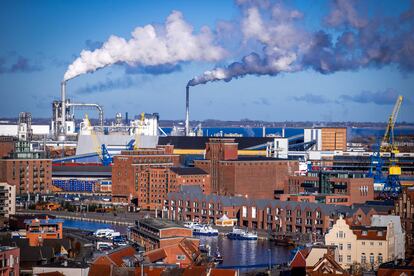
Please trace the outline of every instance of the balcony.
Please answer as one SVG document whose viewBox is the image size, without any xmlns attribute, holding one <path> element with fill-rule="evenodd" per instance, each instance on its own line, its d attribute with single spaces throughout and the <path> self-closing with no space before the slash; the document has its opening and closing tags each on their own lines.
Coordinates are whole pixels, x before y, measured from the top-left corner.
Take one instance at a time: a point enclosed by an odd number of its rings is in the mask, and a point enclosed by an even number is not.
<svg viewBox="0 0 414 276">
<path fill-rule="evenodd" d="M 345 184 L 333 184 L 333 188 L 336 189 L 341 189 L 339 190 L 347 189 L 347 185 Z"/>
<path fill-rule="evenodd" d="M 299 186 L 306 188 L 314 188 L 315 187 L 314 183 L 305 183 L 307 182 L 303 183 Z"/>
</svg>

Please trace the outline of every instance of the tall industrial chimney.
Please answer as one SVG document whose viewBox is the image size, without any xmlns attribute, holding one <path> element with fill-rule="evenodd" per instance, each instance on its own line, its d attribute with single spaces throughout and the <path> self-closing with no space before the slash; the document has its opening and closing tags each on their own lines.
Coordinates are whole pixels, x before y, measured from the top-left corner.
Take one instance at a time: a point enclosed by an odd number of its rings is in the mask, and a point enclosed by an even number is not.
<svg viewBox="0 0 414 276">
<path fill-rule="evenodd" d="M 190 129 L 189 122 L 189 87 L 187 84 L 186 89 L 186 109 L 185 126 L 185 135 L 188 136 L 189 136 Z"/>
<path fill-rule="evenodd" d="M 66 81 L 62 81 L 61 84 L 61 92 L 62 110 L 62 124 L 60 132 L 61 135 L 65 135 L 66 133 L 66 90 Z"/>
</svg>

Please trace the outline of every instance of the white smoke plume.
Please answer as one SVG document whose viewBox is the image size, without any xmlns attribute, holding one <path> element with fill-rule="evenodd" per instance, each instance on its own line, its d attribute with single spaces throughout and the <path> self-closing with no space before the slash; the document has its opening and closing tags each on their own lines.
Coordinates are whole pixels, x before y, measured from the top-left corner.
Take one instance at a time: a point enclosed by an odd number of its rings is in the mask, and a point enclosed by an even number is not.
<svg viewBox="0 0 414 276">
<path fill-rule="evenodd" d="M 311 32 L 306 29 L 301 19 L 305 16 L 300 11 L 283 6 L 280 2 L 252 0 L 237 0 L 242 13 L 242 18 L 239 23 L 245 43 L 254 42 L 262 46 L 262 50 L 253 52 L 245 56 L 239 61 L 224 67 L 219 67 L 205 72 L 189 81 L 187 85 L 192 86 L 213 81 L 226 81 L 248 75 L 268 75 L 273 76 L 285 72 L 294 72 L 311 69 L 324 74 L 328 74 L 341 71 L 357 70 L 363 68 L 379 68 L 389 65 L 395 65 L 402 71 L 414 72 L 414 0 L 410 1 L 412 6 L 401 14 L 387 17 L 380 13 L 369 13 L 365 1 L 345 0 L 337 0 L 332 2 L 329 12 L 321 22 L 324 28 L 315 32 Z"/>
<path fill-rule="evenodd" d="M 276 75 L 282 72 L 292 72 L 300 70 L 301 68 L 297 61 L 299 54 L 305 50 L 308 46 L 304 43 L 309 35 L 296 25 L 296 21 L 303 17 L 302 13 L 293 9 L 287 9 L 278 3 L 247 1 L 239 1 L 243 16 L 240 22 L 244 42 L 246 43 L 250 40 L 256 41 L 263 45 L 263 53 L 260 54 L 253 52 L 243 57 L 240 62 L 235 62 L 224 68 L 217 68 L 205 72 L 189 81 L 188 85 L 192 86 L 218 80 L 230 81 L 231 79 L 241 77 L 252 74 L 257 75 Z"/>
<path fill-rule="evenodd" d="M 203 27 L 199 34 L 193 34 L 193 27 L 184 20 L 182 14 L 177 11 L 173 11 L 168 17 L 164 25 L 160 29 L 153 25 L 147 25 L 143 27 L 138 27 L 131 33 L 132 37 L 128 40 L 124 38 L 113 35 L 102 45 L 102 47 L 93 51 L 87 50 L 83 50 L 80 55 L 68 68 L 64 76 L 64 81 L 71 79 L 85 73 L 92 72 L 104 67 L 118 63 L 126 63 L 132 66 L 154 66 L 166 64 L 173 65 L 180 62 L 191 61 L 217 61 L 223 58 L 225 54 L 225 50 L 214 42 L 214 38 L 212 33 L 209 28 Z"/>
</svg>

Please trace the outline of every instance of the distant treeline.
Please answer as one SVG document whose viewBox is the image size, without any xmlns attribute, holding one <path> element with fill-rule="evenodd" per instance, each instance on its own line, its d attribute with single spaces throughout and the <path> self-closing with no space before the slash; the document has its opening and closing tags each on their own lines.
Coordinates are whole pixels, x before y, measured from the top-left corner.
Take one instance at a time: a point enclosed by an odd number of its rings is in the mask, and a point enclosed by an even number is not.
<svg viewBox="0 0 414 276">
<path fill-rule="evenodd" d="M 191 121 L 191 125 L 195 126 L 201 123 L 202 127 L 265 127 L 284 128 L 282 127 L 291 128 L 299 128 L 323 126 L 328 127 L 352 127 L 365 128 L 363 127 L 372 128 L 383 128 L 386 126 L 386 122 L 354 122 L 350 121 L 344 122 L 335 122 L 313 121 L 293 121 L 273 122 L 257 120 L 244 119 L 237 121 L 207 119 L 202 121 Z M 160 120 L 160 127 L 168 127 L 177 126 L 184 123 L 182 120 Z M 50 118 L 32 118 L 32 124 L 50 124 Z M 0 124 L 16 124 L 18 121 L 18 117 L 13 118 L 0 118 Z M 414 122 L 397 122 L 396 127 L 400 127 L 414 128 Z M 110 125 L 116 120 L 111 118 L 109 119 L 105 119 L 105 125 Z M 92 125 L 98 124 L 98 118 L 90 118 Z M 77 124 L 83 120 L 81 119 L 76 119 Z"/>
</svg>

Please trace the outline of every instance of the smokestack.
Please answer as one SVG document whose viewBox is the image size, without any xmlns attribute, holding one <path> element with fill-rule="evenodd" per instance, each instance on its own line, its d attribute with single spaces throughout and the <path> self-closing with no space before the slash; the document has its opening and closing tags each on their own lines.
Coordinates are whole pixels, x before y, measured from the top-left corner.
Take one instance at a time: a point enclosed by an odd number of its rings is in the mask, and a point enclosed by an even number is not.
<svg viewBox="0 0 414 276">
<path fill-rule="evenodd" d="M 189 129 L 190 131 L 189 126 L 189 85 L 187 85 L 186 88 L 186 109 L 185 126 L 185 135 L 188 136 L 189 136 Z"/>
<path fill-rule="evenodd" d="M 65 124 L 66 126 L 66 90 L 66 81 L 62 81 L 61 84 L 61 92 L 62 110 L 62 128 L 60 131 L 61 133 L 59 134 L 65 135 L 66 133 L 66 129 Z"/>
</svg>

